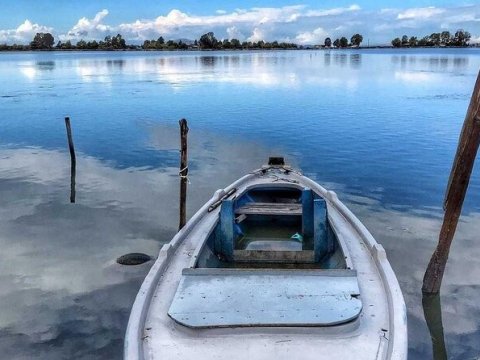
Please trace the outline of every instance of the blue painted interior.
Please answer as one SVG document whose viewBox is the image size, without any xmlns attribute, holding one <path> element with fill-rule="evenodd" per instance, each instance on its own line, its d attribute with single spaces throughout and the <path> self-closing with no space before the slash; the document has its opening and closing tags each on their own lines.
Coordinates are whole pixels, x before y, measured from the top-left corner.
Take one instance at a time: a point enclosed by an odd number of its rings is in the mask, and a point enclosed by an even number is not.
<svg viewBox="0 0 480 360">
<path fill-rule="evenodd" d="M 303 236 L 308 238 L 313 237 L 314 233 L 313 209 L 313 205 L 314 195 L 312 190 L 306 187 L 302 192 L 302 228 Z"/>
<path fill-rule="evenodd" d="M 293 266 L 307 268 L 346 268 L 344 257 L 335 235 L 328 222 L 326 201 L 320 196 L 308 188 L 301 190 L 294 187 L 277 188 L 259 187 L 241 194 L 236 198 L 224 200 L 220 208 L 219 219 L 216 227 L 207 240 L 206 244 L 197 261 L 197 267 L 286 267 Z M 302 263 L 297 262 L 288 264 L 288 260 L 277 263 L 260 264 L 258 260 L 252 260 L 252 263 L 239 263 L 235 261 L 235 255 L 236 250 L 261 251 L 295 251 L 310 252 L 313 260 Z M 235 219 L 236 215 L 236 209 L 255 202 L 264 203 L 275 203 L 300 204 L 302 209 L 302 216 L 294 215 L 279 215 L 263 214 L 247 215 L 238 225 Z"/>
<path fill-rule="evenodd" d="M 323 198 L 313 199 L 313 217 L 314 239 L 314 251 L 315 261 L 318 262 L 325 256 L 328 255 L 328 246 L 327 219 L 327 211 L 326 202 Z"/>
</svg>

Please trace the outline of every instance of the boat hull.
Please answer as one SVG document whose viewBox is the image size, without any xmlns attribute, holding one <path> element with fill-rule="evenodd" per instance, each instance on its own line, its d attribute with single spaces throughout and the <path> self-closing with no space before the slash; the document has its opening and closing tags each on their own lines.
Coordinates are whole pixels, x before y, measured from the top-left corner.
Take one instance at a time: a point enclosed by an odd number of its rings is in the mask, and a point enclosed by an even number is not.
<svg viewBox="0 0 480 360">
<path fill-rule="evenodd" d="M 397 280 L 382 246 L 378 244 L 365 227 L 338 198 L 334 192 L 328 191 L 310 179 L 286 167 L 272 167 L 261 169 L 245 176 L 226 188 L 217 192 L 189 221 L 170 243 L 163 246 L 156 261 L 144 281 L 133 305 L 126 333 L 124 355 L 125 359 L 283 359 L 301 358 L 306 359 L 325 359 L 333 357 L 344 359 L 407 359 L 407 328 L 405 303 Z M 340 325 L 330 326 L 309 326 L 307 317 L 305 323 L 294 326 L 257 326 L 253 323 L 250 327 L 232 326 L 220 326 L 197 328 L 186 327 L 173 319 L 168 314 L 180 283 L 184 269 L 192 268 L 207 236 L 218 222 L 219 210 L 211 208 L 223 197 L 234 189 L 239 194 L 257 186 L 287 186 L 302 188 L 308 187 L 326 200 L 329 220 L 345 252 L 347 267 L 357 271 L 363 309 L 359 317 Z"/>
</svg>

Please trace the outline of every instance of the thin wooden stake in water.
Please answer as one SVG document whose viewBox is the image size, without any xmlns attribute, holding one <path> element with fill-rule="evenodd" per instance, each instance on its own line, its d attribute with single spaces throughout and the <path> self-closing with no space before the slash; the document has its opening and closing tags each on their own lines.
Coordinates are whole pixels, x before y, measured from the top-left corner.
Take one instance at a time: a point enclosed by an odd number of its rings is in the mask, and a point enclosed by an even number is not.
<svg viewBox="0 0 480 360">
<path fill-rule="evenodd" d="M 181 153 L 180 162 L 180 169 L 179 173 L 180 179 L 180 209 L 179 230 L 183 228 L 186 222 L 186 208 L 187 188 L 188 162 L 188 149 L 187 136 L 189 129 L 187 125 L 187 121 L 184 119 L 179 120 L 180 130 Z"/>
<path fill-rule="evenodd" d="M 449 253 L 450 246 L 455 233 L 469 181 L 480 142 L 480 73 L 479 73 L 461 133 L 458 146 L 451 173 L 445 199 L 444 207 L 445 213 L 442 227 L 440 232 L 438 245 L 430 261 L 424 276 L 422 291 L 428 294 L 432 294 L 439 293 L 445 268 Z"/>
<path fill-rule="evenodd" d="M 71 128 L 70 119 L 69 117 L 65 117 L 65 122 L 68 142 L 71 159 L 71 186 L 70 201 L 71 203 L 75 203 L 75 189 L 76 167 L 76 158 L 73 141 Z"/>
</svg>

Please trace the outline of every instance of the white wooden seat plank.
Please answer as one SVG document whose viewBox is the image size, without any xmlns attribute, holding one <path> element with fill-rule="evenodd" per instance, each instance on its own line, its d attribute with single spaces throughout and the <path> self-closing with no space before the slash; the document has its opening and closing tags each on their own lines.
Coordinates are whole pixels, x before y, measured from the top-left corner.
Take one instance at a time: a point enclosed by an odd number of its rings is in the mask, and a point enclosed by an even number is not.
<svg viewBox="0 0 480 360">
<path fill-rule="evenodd" d="M 202 269 L 185 269 L 173 301 L 168 312 L 169 316 L 180 324 L 193 328 L 270 326 L 329 326 L 348 322 L 358 317 L 362 308 L 362 301 L 358 298 L 359 290 L 355 271 L 347 270 L 300 270 Z"/>
<path fill-rule="evenodd" d="M 302 205 L 297 203 L 250 203 L 238 208 L 234 211 L 238 215 L 244 214 L 247 215 L 302 215 Z"/>
</svg>

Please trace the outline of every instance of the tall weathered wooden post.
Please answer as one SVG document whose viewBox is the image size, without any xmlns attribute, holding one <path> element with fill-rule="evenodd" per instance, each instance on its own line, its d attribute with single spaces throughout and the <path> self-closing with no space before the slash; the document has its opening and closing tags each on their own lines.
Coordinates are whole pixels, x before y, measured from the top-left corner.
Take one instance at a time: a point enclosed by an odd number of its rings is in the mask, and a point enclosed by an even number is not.
<svg viewBox="0 0 480 360">
<path fill-rule="evenodd" d="M 180 179 L 180 197 L 179 226 L 179 230 L 183 228 L 186 222 L 186 205 L 188 176 L 188 148 L 187 135 L 189 130 L 186 119 L 182 119 L 179 121 L 180 129 L 180 141 L 181 145 L 180 150 L 180 169 L 179 173 Z"/>
<path fill-rule="evenodd" d="M 424 276 L 422 291 L 428 294 L 434 294 L 439 292 L 450 248 L 457 226 L 475 159 L 480 142 L 480 72 L 477 79 L 463 126 L 447 189 L 444 205 L 445 214 L 442 227 L 440 232 L 438 245 L 430 261 Z"/>
<path fill-rule="evenodd" d="M 70 119 L 69 117 L 65 117 L 65 122 L 67 134 L 67 137 L 69 149 L 71 160 L 71 176 L 70 201 L 71 203 L 75 203 L 76 192 L 75 190 L 76 182 L 75 184 L 76 172 L 76 158 L 71 128 Z"/>
</svg>

